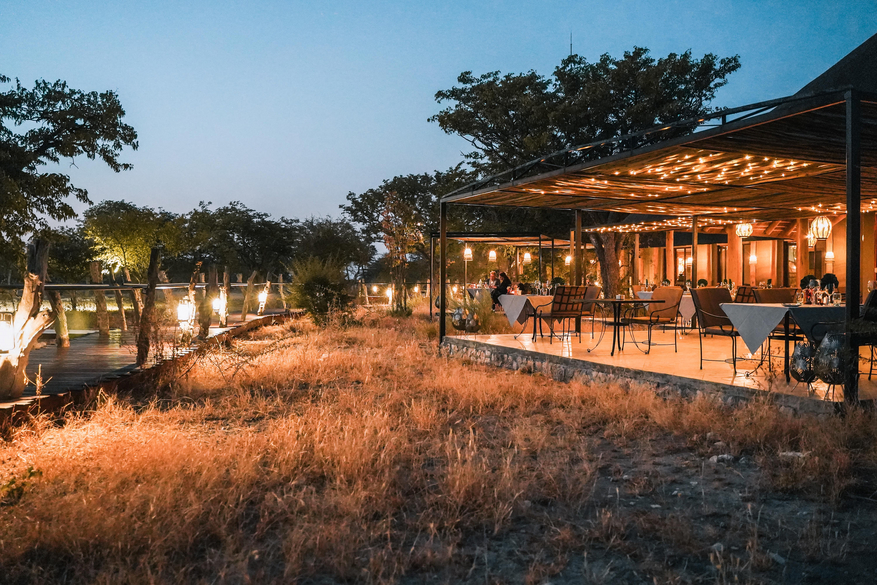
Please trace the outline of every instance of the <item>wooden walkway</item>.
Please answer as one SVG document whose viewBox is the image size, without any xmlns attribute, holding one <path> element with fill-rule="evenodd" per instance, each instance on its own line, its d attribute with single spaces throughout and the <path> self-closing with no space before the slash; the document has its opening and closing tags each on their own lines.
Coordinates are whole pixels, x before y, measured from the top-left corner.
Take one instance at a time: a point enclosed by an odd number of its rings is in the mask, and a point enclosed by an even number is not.
<svg viewBox="0 0 877 585">
<path fill-rule="evenodd" d="M 67 348 L 58 348 L 50 337 L 46 346 L 31 351 L 27 372 L 30 382 L 21 398 L 5 402 L 0 401 L 0 422 L 16 411 L 27 410 L 39 403 L 39 408 L 57 408 L 59 404 L 72 402 L 75 398 L 74 394 L 144 370 L 136 366 L 136 337 L 133 331 L 124 332 L 115 329 L 107 337 L 94 332 L 71 338 L 71 346 Z M 281 313 L 260 317 L 250 315 L 245 323 L 230 316 L 230 328 L 211 327 L 209 336 L 214 337 L 222 334 L 248 330 L 259 321 L 280 317 Z M 176 349 L 176 356 L 182 356 L 192 351 L 196 346 Z M 40 397 L 36 395 L 38 377 L 41 381 Z M 164 358 L 174 357 L 167 354 Z"/>
</svg>

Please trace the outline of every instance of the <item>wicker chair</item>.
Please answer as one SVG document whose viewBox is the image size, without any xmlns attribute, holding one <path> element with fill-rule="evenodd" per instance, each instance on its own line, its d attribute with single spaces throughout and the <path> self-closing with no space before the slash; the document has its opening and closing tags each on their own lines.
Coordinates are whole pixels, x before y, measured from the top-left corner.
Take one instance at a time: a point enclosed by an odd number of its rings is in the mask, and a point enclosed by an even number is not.
<svg viewBox="0 0 877 585">
<path fill-rule="evenodd" d="M 700 369 L 703 369 L 703 337 L 706 335 L 730 337 L 732 341 L 732 362 L 735 376 L 736 374 L 736 342 L 739 334 L 720 307 L 721 303 L 730 303 L 732 299 L 728 290 L 724 288 L 699 288 L 691 291 L 697 319 L 699 335 L 700 351 Z M 723 360 L 705 360 L 709 361 L 725 361 Z"/>
<path fill-rule="evenodd" d="M 670 345 L 668 344 L 652 344 L 652 331 L 654 327 L 661 326 L 666 329 L 671 327 L 674 332 L 673 340 L 674 351 L 678 352 L 677 337 L 675 333 L 679 327 L 679 307 L 683 294 L 683 289 L 676 287 L 662 287 L 655 290 L 650 300 L 655 301 L 665 301 L 661 303 L 650 303 L 645 316 L 633 316 L 627 317 L 623 320 L 627 326 L 636 325 L 647 325 L 648 337 L 646 353 L 648 354 L 653 345 Z"/>
<path fill-rule="evenodd" d="M 539 334 L 542 335 L 541 322 L 547 322 L 550 330 L 549 340 L 551 344 L 554 336 L 554 322 L 561 321 L 561 338 L 573 330 L 565 328 L 565 324 L 572 320 L 574 324 L 582 318 L 582 304 L 580 300 L 586 296 L 586 286 L 558 286 L 555 290 L 552 302 L 534 307 L 534 341 L 536 333 L 536 322 L 539 322 Z M 579 340 L 581 343 L 581 332 L 579 331 Z"/>
</svg>

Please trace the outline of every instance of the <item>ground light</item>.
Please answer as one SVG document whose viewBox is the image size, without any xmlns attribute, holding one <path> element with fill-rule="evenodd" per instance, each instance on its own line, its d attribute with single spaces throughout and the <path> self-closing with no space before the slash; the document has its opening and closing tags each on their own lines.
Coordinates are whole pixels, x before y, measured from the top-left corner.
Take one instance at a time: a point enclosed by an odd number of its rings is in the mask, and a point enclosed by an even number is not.
<svg viewBox="0 0 877 585">
<path fill-rule="evenodd" d="M 15 346 L 15 338 L 13 328 L 13 322 L 12 313 L 4 313 L 0 313 L 0 353 L 9 353 Z"/>
</svg>

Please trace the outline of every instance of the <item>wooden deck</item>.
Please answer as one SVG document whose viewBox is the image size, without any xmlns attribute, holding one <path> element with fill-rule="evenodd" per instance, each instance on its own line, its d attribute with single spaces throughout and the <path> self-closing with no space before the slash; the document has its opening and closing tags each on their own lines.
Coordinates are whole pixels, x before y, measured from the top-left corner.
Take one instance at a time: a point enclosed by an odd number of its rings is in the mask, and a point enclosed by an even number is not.
<svg viewBox="0 0 877 585">
<path fill-rule="evenodd" d="M 22 397 L 11 401 L 0 402 L 0 421 L 6 419 L 15 411 L 27 410 L 39 403 L 40 409 L 55 408 L 60 404 L 73 402 L 75 393 L 113 381 L 142 370 L 136 366 L 136 338 L 134 332 L 115 329 L 107 336 L 102 336 L 97 332 L 80 332 L 71 338 L 71 346 L 67 348 L 58 348 L 51 337 L 44 338 L 46 345 L 32 351 L 27 368 L 29 382 Z M 251 314 L 246 321 L 241 321 L 239 315 L 230 317 L 230 328 L 210 327 L 209 337 L 246 331 L 261 322 L 281 316 L 278 312 L 261 317 Z M 177 357 L 187 354 L 197 346 L 169 348 L 162 359 Z M 41 380 L 40 396 L 37 396 L 37 378 Z M 147 368 L 156 364 L 152 358 Z M 173 337 L 169 331 L 168 339 Z"/>
</svg>

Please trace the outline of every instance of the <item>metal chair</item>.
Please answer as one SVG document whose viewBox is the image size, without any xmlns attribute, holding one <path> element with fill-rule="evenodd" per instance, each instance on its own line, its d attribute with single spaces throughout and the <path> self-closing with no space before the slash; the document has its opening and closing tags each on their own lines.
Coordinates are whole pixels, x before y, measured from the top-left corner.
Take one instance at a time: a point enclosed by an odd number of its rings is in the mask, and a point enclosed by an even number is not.
<svg viewBox="0 0 877 585">
<path fill-rule="evenodd" d="M 756 302 L 754 294 L 754 287 L 747 285 L 740 285 L 737 289 L 736 294 L 733 301 L 735 303 L 751 303 Z M 730 300 L 726 302 L 731 302 Z"/>
<path fill-rule="evenodd" d="M 534 307 L 534 340 L 536 333 L 536 322 L 539 322 L 539 334 L 542 335 L 542 322 L 547 321 L 550 331 L 549 340 L 551 344 L 554 334 L 554 322 L 561 321 L 561 338 L 570 332 L 564 326 L 571 319 L 580 320 L 582 316 L 582 305 L 580 300 L 586 296 L 586 286 L 557 286 L 551 302 Z M 581 343 L 581 332 L 579 331 L 579 340 Z"/>
<path fill-rule="evenodd" d="M 662 287 L 655 290 L 650 300 L 665 301 L 661 303 L 650 303 L 645 316 L 628 316 L 623 320 L 629 329 L 631 325 L 646 325 L 648 338 L 647 347 L 644 353 L 648 354 L 653 345 L 671 345 L 652 343 L 652 329 L 657 326 L 661 326 L 666 329 L 671 327 L 674 332 L 673 338 L 674 351 L 678 352 L 676 331 L 679 327 L 679 308 L 683 294 L 683 289 L 676 287 Z M 631 334 L 634 344 L 638 345 L 631 329 Z"/>
<path fill-rule="evenodd" d="M 724 288 L 695 288 L 691 292 L 698 324 L 700 351 L 700 369 L 703 369 L 703 339 L 704 335 L 731 337 L 732 343 L 732 361 L 734 373 L 736 376 L 736 344 L 739 334 L 721 308 L 721 303 L 731 303 L 730 292 Z M 709 361 L 725 361 L 723 360 L 705 360 Z"/>
</svg>

